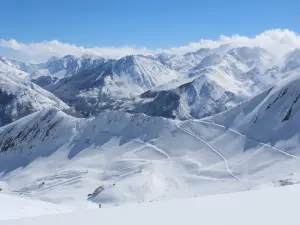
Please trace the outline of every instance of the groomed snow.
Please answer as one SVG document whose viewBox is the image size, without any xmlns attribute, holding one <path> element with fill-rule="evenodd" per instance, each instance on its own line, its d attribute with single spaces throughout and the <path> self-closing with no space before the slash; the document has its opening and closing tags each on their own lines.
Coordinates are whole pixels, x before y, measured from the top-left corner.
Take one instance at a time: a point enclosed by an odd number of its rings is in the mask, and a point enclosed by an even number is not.
<svg viewBox="0 0 300 225">
<path fill-rule="evenodd" d="M 15 220 L 0 221 L 0 225 L 64 225 L 68 224 L 77 225 L 97 225 L 101 224 L 108 225 L 181 225 L 185 224 L 188 225 L 196 224 L 194 225 L 299 225 L 298 206 L 298 197 L 300 194 L 300 185 L 293 185 L 284 187 L 228 194 L 178 200 L 164 201 L 156 203 L 130 204 L 117 207 L 104 208 L 86 211 L 78 211 L 70 213 L 42 216 L 34 218 L 27 218 Z"/>
<path fill-rule="evenodd" d="M 67 212 L 71 211 L 66 208 L 60 205 L 53 204 L 46 202 L 41 201 L 31 200 L 27 198 L 22 198 L 22 197 L 0 194 L 0 220 L 16 219 L 19 218 L 39 216 L 41 215 L 57 213 Z M 2 221 L 0 221 L 0 224 L 2 224 Z"/>
</svg>

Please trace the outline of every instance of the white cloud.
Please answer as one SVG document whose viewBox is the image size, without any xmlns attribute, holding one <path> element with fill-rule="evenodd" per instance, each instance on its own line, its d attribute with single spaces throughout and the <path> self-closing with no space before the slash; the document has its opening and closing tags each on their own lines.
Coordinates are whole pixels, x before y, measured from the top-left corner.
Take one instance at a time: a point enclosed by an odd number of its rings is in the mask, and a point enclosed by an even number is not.
<svg viewBox="0 0 300 225">
<path fill-rule="evenodd" d="M 35 62 L 43 62 L 52 56 L 62 56 L 70 54 L 72 55 L 79 56 L 83 54 L 89 54 L 111 58 L 118 58 L 130 54 L 142 54 L 146 55 L 150 52 L 145 48 L 137 48 L 126 46 L 118 48 L 114 47 L 105 47 L 85 48 L 82 46 L 77 46 L 72 44 L 66 43 L 62 43 L 56 40 L 25 44 L 26 43 L 21 43 L 13 39 L 9 40 L 0 39 L 0 54 L 8 56 L 17 58 L 21 60 Z"/>
<path fill-rule="evenodd" d="M 229 37 L 227 36 L 221 35 L 219 40 L 202 40 L 198 42 L 188 44 L 187 46 L 184 46 L 163 50 L 168 53 L 179 54 L 183 54 L 188 52 L 195 51 L 201 48 L 214 48 L 218 47 L 222 45 L 229 44 L 236 47 L 246 46 L 253 47 L 259 47 L 264 48 L 271 53 L 280 57 L 290 51 L 296 48 L 300 48 L 300 36 L 294 32 L 289 30 L 276 29 L 272 30 L 268 30 L 254 37 L 250 37 L 237 35 L 233 35 Z"/>
<path fill-rule="evenodd" d="M 41 62 L 45 61 L 52 56 L 63 56 L 69 54 L 79 56 L 86 53 L 111 58 L 117 58 L 131 54 L 142 54 L 147 55 L 162 52 L 173 54 L 184 54 L 188 52 L 195 51 L 201 48 L 215 48 L 225 44 L 230 44 L 234 46 L 238 46 L 261 47 L 278 56 L 280 56 L 296 48 L 300 48 L 300 36 L 294 32 L 289 30 L 274 29 L 266 31 L 252 38 L 238 35 L 226 36 L 221 35 L 218 40 L 201 40 L 198 42 L 191 43 L 185 46 L 175 47 L 168 49 L 155 49 L 139 48 L 130 46 L 118 47 L 102 47 L 86 48 L 82 46 L 77 46 L 73 44 L 59 42 L 55 40 L 51 41 L 46 41 L 34 43 L 21 43 L 13 39 L 9 40 L 0 39 L 0 55 L 3 55 L 11 57 L 15 57 L 21 60 L 28 61 Z"/>
</svg>

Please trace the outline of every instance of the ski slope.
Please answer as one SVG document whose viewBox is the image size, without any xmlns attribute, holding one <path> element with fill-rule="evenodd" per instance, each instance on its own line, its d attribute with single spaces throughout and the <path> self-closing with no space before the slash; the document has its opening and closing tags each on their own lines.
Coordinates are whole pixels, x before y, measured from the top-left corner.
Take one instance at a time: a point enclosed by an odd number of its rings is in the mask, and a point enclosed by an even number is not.
<svg viewBox="0 0 300 225">
<path fill-rule="evenodd" d="M 0 208 L 0 224 L 2 224 L 2 220 L 15 219 L 27 217 L 33 217 L 48 214 L 53 214 L 69 212 L 71 211 L 60 205 L 52 204 L 48 202 L 30 200 L 30 199 L 23 198 L 19 196 L 15 196 L 0 194 L 0 203 L 1 201 Z"/>
<path fill-rule="evenodd" d="M 11 195 L 17 195 L 64 205 L 68 208 L 75 209 L 83 209 L 100 203 L 105 207 L 141 202 L 154 202 L 167 199 L 209 195 L 253 189 L 265 186 L 278 186 L 282 181 L 292 183 L 299 183 L 299 151 L 294 151 L 287 154 L 283 147 L 280 152 L 269 144 L 252 139 L 236 131 L 214 123 L 201 120 L 189 120 L 185 122 L 170 120 L 159 117 L 151 117 L 141 114 L 132 115 L 124 112 L 106 112 L 95 118 L 83 119 L 75 118 L 55 109 L 49 109 L 31 115 L 6 126 L 0 129 L 0 146 L 2 150 L 0 157 L 0 180 L 5 186 L 2 192 Z"/>
<path fill-rule="evenodd" d="M 163 225 L 167 224 L 180 225 L 184 224 L 211 225 L 279 225 L 285 224 L 292 225 L 298 225 L 299 223 L 297 200 L 296 196 L 300 195 L 300 186 L 298 185 L 284 187 L 243 192 L 228 194 L 176 200 L 165 201 L 154 203 L 132 204 L 115 207 L 65 213 L 13 220 L 0 221 L 1 225 L 54 225 L 63 225 L 67 224 L 78 225 L 86 224 L 93 225 L 99 224 L 112 225 L 137 225 L 141 224 L 146 225 Z"/>
</svg>

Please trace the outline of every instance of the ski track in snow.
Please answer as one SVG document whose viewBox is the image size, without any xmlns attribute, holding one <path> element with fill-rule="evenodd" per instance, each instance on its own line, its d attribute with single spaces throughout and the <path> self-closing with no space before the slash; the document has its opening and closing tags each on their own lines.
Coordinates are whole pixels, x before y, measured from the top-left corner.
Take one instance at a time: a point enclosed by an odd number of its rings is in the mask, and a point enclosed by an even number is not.
<svg viewBox="0 0 300 225">
<path fill-rule="evenodd" d="M 227 160 L 219 151 L 214 148 L 208 143 L 198 136 L 184 129 L 178 125 L 176 123 L 177 128 L 190 135 L 194 137 L 199 140 L 206 145 L 218 155 L 222 158 L 225 164 L 226 169 L 229 174 L 237 180 L 242 181 L 243 181 L 243 180 L 234 174 L 230 169 L 228 165 L 228 161 Z M 181 125 L 188 122 L 189 121 L 184 121 L 186 122 L 181 123 Z"/>
<path fill-rule="evenodd" d="M 172 161 L 172 159 L 169 154 L 168 154 L 163 150 L 155 145 L 151 144 L 147 142 L 145 142 L 139 139 L 135 139 L 133 140 L 139 143 L 141 143 L 147 146 L 152 148 L 159 153 L 163 155 L 167 158 L 168 158 L 169 161 Z"/>
<path fill-rule="evenodd" d="M 266 146 L 275 150 L 285 155 L 296 159 L 299 160 L 299 157 L 295 155 L 285 152 L 285 151 L 278 148 L 270 145 L 271 144 L 264 143 L 260 141 L 253 138 L 247 136 L 241 133 L 234 129 L 227 127 L 223 125 L 212 122 L 204 121 L 199 122 L 201 123 L 208 124 L 221 127 L 223 128 L 231 131 L 242 136 L 257 142 L 262 145 L 265 146 Z"/>
<path fill-rule="evenodd" d="M 55 175 L 47 177 L 44 177 L 44 179 L 39 179 L 35 181 L 46 181 L 46 185 L 45 183 L 43 186 L 36 185 L 38 186 L 31 186 L 25 187 L 17 190 L 11 191 L 14 193 L 21 193 L 25 194 L 34 193 L 45 193 L 49 192 L 54 189 L 64 186 L 68 186 L 68 185 L 76 183 L 80 183 L 81 178 L 82 178 L 81 174 L 78 174 L 74 176 L 71 175 L 71 172 L 70 175 L 71 176 L 63 176 Z M 47 180 L 48 181 L 52 181 L 53 180 L 55 181 L 53 183 L 47 184 Z M 62 181 L 58 180 L 60 179 L 65 179 Z M 56 177 L 57 181 L 55 179 L 52 179 Z"/>
</svg>

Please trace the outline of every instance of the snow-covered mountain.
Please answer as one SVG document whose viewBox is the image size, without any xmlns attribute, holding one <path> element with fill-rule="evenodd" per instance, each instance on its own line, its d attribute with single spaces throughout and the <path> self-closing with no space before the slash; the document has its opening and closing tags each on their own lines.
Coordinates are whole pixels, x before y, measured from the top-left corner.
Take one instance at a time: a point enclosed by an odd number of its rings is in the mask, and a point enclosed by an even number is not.
<svg viewBox="0 0 300 225">
<path fill-rule="evenodd" d="M 17 69 L 24 72 L 31 73 L 39 69 L 38 65 L 36 65 L 28 63 L 23 62 L 16 59 L 14 59 L 6 57 L 0 56 L 0 61 L 2 69 L 3 69 L 4 66 L 12 68 Z"/>
<path fill-rule="evenodd" d="M 52 83 L 59 79 L 66 77 L 64 76 L 74 75 L 78 73 L 79 71 L 93 69 L 99 66 L 108 60 L 103 58 L 89 55 L 85 55 L 78 57 L 71 55 L 67 55 L 63 57 L 51 57 L 47 62 L 38 64 L 29 63 L 25 63 L 18 60 L 5 57 L 0 57 L 1 63 L 5 65 L 22 71 L 28 73 L 28 79 L 32 80 L 36 83 L 42 86 Z"/>
<path fill-rule="evenodd" d="M 136 98 L 134 104 L 127 110 L 130 112 L 135 112 L 144 113 L 151 116 L 162 116 L 168 118 L 176 118 L 182 120 L 192 118 L 200 118 L 218 113 L 224 111 L 241 100 L 240 96 L 236 96 L 234 92 L 225 89 L 209 76 L 205 75 L 198 76 L 183 80 L 180 82 L 169 83 L 158 87 L 148 91 Z"/>
<path fill-rule="evenodd" d="M 55 107 L 58 109 L 66 111 L 72 111 L 69 106 L 56 97 L 52 94 L 33 83 L 27 80 L 27 76 L 28 74 L 9 65 L 0 60 L 0 126 L 10 123 L 16 120 L 32 113 L 48 107 Z"/>
<path fill-rule="evenodd" d="M 298 127 L 300 103 L 298 100 L 300 96 L 300 75 L 296 75 L 282 79 L 280 83 L 249 100 L 246 101 L 230 110 L 206 119 L 225 126 L 226 127 L 230 127 L 237 130 L 241 133 L 254 139 L 259 140 L 265 143 L 269 143 L 273 146 L 277 147 L 279 149 L 273 148 L 277 151 L 281 150 L 288 153 L 286 155 L 298 154 L 299 146 L 299 132 Z"/>
<path fill-rule="evenodd" d="M 72 106 L 81 113 L 85 115 L 93 115 L 97 114 L 103 110 L 111 108 L 119 102 L 124 102 L 154 87 L 180 78 L 180 74 L 177 72 L 170 69 L 151 57 L 139 56 L 127 56 L 118 60 L 109 60 L 96 68 L 89 70 L 83 70 L 75 75 L 66 77 L 50 85 L 43 87 L 45 88 Z"/>
<path fill-rule="evenodd" d="M 103 110 L 120 109 L 130 112 L 141 112 L 151 116 L 163 116 L 171 118 L 187 119 L 192 117 L 199 118 L 217 113 L 225 110 L 269 87 L 271 83 L 266 83 L 261 77 L 272 61 L 272 56 L 263 49 L 246 47 L 230 49 L 229 46 L 223 46 L 213 51 L 209 49 L 203 49 L 183 56 L 190 66 L 185 72 L 189 71 L 188 76 L 193 79 L 187 79 L 182 70 L 173 66 L 182 64 L 177 62 L 178 56 L 172 56 L 165 54 L 160 54 L 155 57 L 133 56 L 128 56 L 116 61 L 110 60 L 93 70 L 84 70 L 75 76 L 67 77 L 52 85 L 44 87 L 73 106 L 81 113 L 85 115 L 96 115 Z"/>
<path fill-rule="evenodd" d="M 100 57 L 96 57 L 88 55 L 84 55 L 81 57 L 76 57 L 72 55 L 67 55 L 63 57 L 52 57 L 45 63 L 34 65 L 37 69 L 33 72 L 30 73 L 30 77 L 32 81 L 39 85 L 43 87 L 47 85 L 51 84 L 67 76 L 71 76 L 76 74 L 81 71 L 94 69 L 105 63 L 108 60 Z"/>
<path fill-rule="evenodd" d="M 53 57 L 47 63 L 31 66 L 38 69 L 28 76 L 40 86 L 51 92 L 85 116 L 96 115 L 105 110 L 121 110 L 134 113 L 141 112 L 151 116 L 161 116 L 180 119 L 195 118 L 200 118 L 218 113 L 230 108 L 238 103 L 255 95 L 278 82 L 281 78 L 295 73 L 296 67 L 291 65 L 292 61 L 296 59 L 296 49 L 279 62 L 275 57 L 262 48 L 239 47 L 235 48 L 229 45 L 224 45 L 214 49 L 203 49 L 180 56 L 163 53 L 155 56 L 127 56 L 117 60 L 112 60 L 88 56 L 78 57 L 69 55 L 61 58 Z"/>
<path fill-rule="evenodd" d="M 106 110 L 121 110 L 133 113 L 139 112 L 152 116 L 161 116 L 180 119 L 195 118 L 200 118 L 218 113 L 230 108 L 238 103 L 247 99 L 272 86 L 285 77 L 298 73 L 297 60 L 297 50 L 293 51 L 280 60 L 262 48 L 254 47 L 234 47 L 230 45 L 224 45 L 214 49 L 203 49 L 180 56 L 163 53 L 153 56 L 127 56 L 117 60 L 105 59 L 86 55 L 81 57 L 77 57 L 69 55 L 60 58 L 54 57 L 44 64 L 20 66 L 21 62 L 6 59 L 6 64 L 14 68 L 23 68 L 29 79 L 52 93 L 68 104 L 81 114 L 85 116 L 96 115 Z"/>
<path fill-rule="evenodd" d="M 61 111 L 68 107 L 52 95 L 28 81 L 28 73 L 6 64 L 1 67 L 1 88 L 7 92 L 13 93 L 16 99 L 28 99 L 36 104 L 35 112 L 43 105 L 55 107 L 38 111 L 0 128 L 0 184 L 5 194 L 18 194 L 56 203 L 65 203 L 71 206 L 76 202 L 83 208 L 93 203 L 113 205 L 132 202 L 157 201 L 166 198 L 198 196 L 227 192 L 253 189 L 268 186 L 280 186 L 300 182 L 299 165 L 299 112 L 300 78 L 297 67 L 289 66 L 290 70 L 283 69 L 294 57 L 287 55 L 281 64 L 266 70 L 265 57 L 270 55 L 262 50 L 231 49 L 229 53 L 213 53 L 206 56 L 185 76 L 165 65 L 152 57 L 130 56 L 115 60 L 107 60 L 96 68 L 77 72 L 73 75 L 64 77 L 45 87 L 86 115 L 99 115 L 91 118 L 76 118 Z M 256 56 L 250 59 L 253 52 L 263 58 L 256 61 Z M 184 121 L 167 119 L 162 117 L 188 119 Z M 191 117 L 206 117 L 197 121 Z M 10 99 L 6 93 L 5 101 Z M 274 81 L 281 81 L 274 86 Z M 16 112 L 23 112 L 16 107 Z M 53 104 L 48 103 L 51 98 Z"/>
<path fill-rule="evenodd" d="M 189 70 L 194 67 L 206 56 L 212 53 L 212 49 L 208 49 L 204 48 L 206 49 L 199 49 L 199 50 L 195 52 L 191 52 L 184 55 L 170 55 L 165 53 L 161 53 L 155 56 L 155 58 L 156 58 L 164 64 L 175 70 L 180 72 L 184 74 L 188 73 Z"/>
<path fill-rule="evenodd" d="M 45 66 L 51 74 L 55 76 L 62 77 L 68 75 L 73 75 L 77 73 L 78 71 L 88 69 L 92 69 L 97 67 L 102 64 L 106 61 L 106 59 L 99 57 L 94 57 L 87 55 L 85 55 L 81 57 L 77 57 L 70 55 L 68 55 L 61 58 L 53 57 L 49 59 Z M 60 75 L 57 74 L 60 73 Z"/>
<path fill-rule="evenodd" d="M 167 65 L 171 68 L 182 73 L 183 74 L 188 74 L 190 71 L 192 69 L 200 63 L 202 59 L 212 54 L 217 54 L 222 56 L 225 54 L 230 50 L 234 48 L 235 47 L 228 44 L 225 45 L 221 45 L 220 47 L 216 48 L 202 48 L 194 52 L 190 52 L 183 55 L 172 55 L 165 53 L 161 53 L 155 56 L 158 60 L 160 60 L 163 64 Z"/>
<path fill-rule="evenodd" d="M 283 68 L 282 67 L 282 72 L 286 72 L 294 70 L 299 68 L 300 66 L 300 49 L 295 49 L 295 50 L 289 53 L 285 56 Z"/>
<path fill-rule="evenodd" d="M 1 175 L 0 180 L 6 184 L 5 193 L 18 193 L 57 203 L 62 202 L 67 203 L 80 202 L 82 206 L 91 202 L 100 203 L 104 205 L 140 201 L 155 201 L 168 198 L 205 195 L 264 187 L 291 184 L 299 182 L 299 161 L 300 157 L 298 124 L 300 83 L 300 75 L 286 78 L 279 84 L 225 112 L 200 120 L 187 120 L 182 122 L 158 117 L 149 117 L 143 114 L 128 114 L 124 112 L 103 112 L 97 118 L 81 119 L 73 118 L 56 109 L 43 110 L 23 118 L 0 129 L 0 147 Z"/>
<path fill-rule="evenodd" d="M 275 57 L 275 56 L 268 53 L 265 49 L 257 47 L 252 48 L 246 47 L 240 47 L 238 48 L 231 49 L 231 50 L 227 53 L 235 57 L 238 61 L 242 62 L 248 66 L 250 70 L 255 69 L 260 71 L 263 73 L 267 69 L 268 69 L 272 67 L 276 64 Z"/>
<path fill-rule="evenodd" d="M 191 118 L 200 118 L 218 113 L 230 108 L 240 102 L 249 98 L 271 86 L 271 82 L 264 82 L 267 76 L 263 76 L 264 72 L 268 67 L 272 58 L 265 50 L 257 48 L 246 48 L 240 48 L 232 49 L 226 54 L 221 55 L 216 53 L 207 54 L 196 66 L 189 70 L 189 79 L 183 79 L 165 84 L 152 89 L 142 94 L 135 102 L 133 107 L 127 111 L 134 112 L 141 112 L 151 116 L 162 116 L 170 118 L 186 119 Z M 207 49 L 203 52 L 207 53 Z"/>
</svg>

